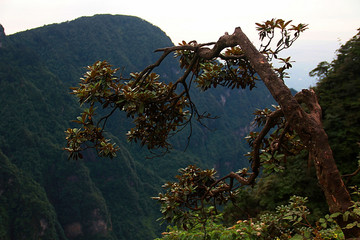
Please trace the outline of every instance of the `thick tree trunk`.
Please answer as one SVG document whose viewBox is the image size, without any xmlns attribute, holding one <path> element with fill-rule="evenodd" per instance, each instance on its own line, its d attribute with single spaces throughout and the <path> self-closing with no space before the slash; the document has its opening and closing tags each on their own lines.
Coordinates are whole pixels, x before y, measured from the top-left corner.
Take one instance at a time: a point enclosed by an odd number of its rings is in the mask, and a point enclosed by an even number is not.
<svg viewBox="0 0 360 240">
<path fill-rule="evenodd" d="M 310 113 L 306 113 L 301 107 L 297 99 L 293 96 L 288 88 L 272 69 L 266 58 L 257 50 L 240 28 L 236 28 L 233 36 L 244 52 L 246 56 L 267 87 L 274 98 L 281 106 L 284 116 L 291 126 L 297 133 L 308 150 L 310 159 L 314 162 L 319 183 L 324 193 L 331 213 L 338 212 L 344 212 L 352 205 L 350 196 L 343 182 L 333 157 L 332 151 L 328 142 L 328 138 L 322 126 L 321 119 L 321 109 L 318 103 L 314 92 L 310 90 L 303 90 L 300 94 L 299 99 L 310 107 Z M 360 237 L 360 229 L 354 228 L 343 233 L 348 237 Z M 338 224 L 343 228 L 347 223 L 339 219 Z"/>
</svg>

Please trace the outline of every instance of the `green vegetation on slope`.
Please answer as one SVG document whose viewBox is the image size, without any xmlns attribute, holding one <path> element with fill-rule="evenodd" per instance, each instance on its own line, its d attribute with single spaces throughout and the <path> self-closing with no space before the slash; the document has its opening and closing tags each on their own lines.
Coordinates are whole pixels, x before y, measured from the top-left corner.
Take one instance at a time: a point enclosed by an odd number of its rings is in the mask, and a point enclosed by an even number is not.
<svg viewBox="0 0 360 240">
<path fill-rule="evenodd" d="M 4 240 L 21 239 L 58 240 L 65 240 L 66 238 L 57 218 L 54 208 L 49 202 L 43 187 L 41 186 L 25 173 L 12 164 L 6 156 L 0 151 L 0 197 L 0 239 Z"/>
<path fill-rule="evenodd" d="M 188 131 L 172 140 L 176 148 L 173 153 L 160 158 L 146 159 L 150 154 L 136 145 L 128 144 L 123 136 L 132 124 L 120 114 L 108 124 L 108 131 L 117 136 L 107 135 L 116 141 L 121 150 L 117 158 L 110 160 L 100 160 L 90 151 L 85 153 L 85 161 L 67 161 L 67 157 L 62 149 L 65 145 L 64 130 L 73 124 L 69 121 L 75 118 L 79 111 L 73 98 L 69 94 L 69 86 L 75 86 L 85 70 L 86 66 L 104 58 L 118 68 L 125 77 L 128 72 L 141 69 L 155 61 L 159 55 L 154 53 L 155 49 L 172 45 L 170 39 L 158 28 L 136 17 L 124 16 L 97 15 L 93 17 L 83 17 L 70 22 L 50 25 L 8 36 L 4 39 L 0 52 L 0 113 L 4 121 L 0 121 L 0 149 L 9 161 L 27 176 L 28 181 L 34 183 L 38 191 L 45 191 L 47 198 L 41 198 L 46 206 L 51 206 L 54 211 L 52 216 L 54 229 L 54 239 L 66 238 L 71 239 L 152 239 L 163 230 L 155 220 L 159 217 L 159 206 L 149 197 L 156 196 L 164 182 L 173 178 L 179 168 L 192 164 L 196 164 L 202 167 L 216 167 L 222 174 L 249 164 L 242 155 L 248 151 L 246 141 L 241 141 L 249 131 L 254 109 L 268 106 L 272 100 L 266 89 L 260 83 L 256 91 L 250 92 L 246 90 L 230 91 L 219 89 L 212 90 L 205 94 L 194 95 L 194 99 L 200 111 L 209 112 L 220 119 L 207 121 L 210 130 L 194 124 L 189 148 L 184 152 Z M 175 59 L 171 59 L 157 70 L 166 81 L 175 80 L 177 76 L 178 66 Z M 5 219 L 4 233 L 13 227 L 15 223 Z M 9 209 L 4 216 L 12 217 Z"/>
<path fill-rule="evenodd" d="M 323 109 L 324 127 L 328 135 L 333 152 L 338 165 L 343 174 L 347 174 L 352 172 L 357 168 L 358 164 L 356 158 L 360 151 L 360 147 L 357 142 L 360 142 L 360 32 L 338 49 L 336 58 L 331 64 L 327 63 L 321 71 L 321 63 L 317 68 L 313 70 L 313 74 L 319 73 L 320 77 L 319 81 L 315 89 L 319 97 L 319 102 Z M 357 184 L 360 179 L 358 177 Z"/>
</svg>

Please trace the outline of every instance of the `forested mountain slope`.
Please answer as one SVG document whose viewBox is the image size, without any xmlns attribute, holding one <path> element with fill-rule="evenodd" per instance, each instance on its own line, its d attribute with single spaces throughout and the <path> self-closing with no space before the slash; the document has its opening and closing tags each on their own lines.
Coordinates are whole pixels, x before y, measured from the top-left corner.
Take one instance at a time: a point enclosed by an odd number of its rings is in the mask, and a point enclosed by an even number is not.
<svg viewBox="0 0 360 240">
<path fill-rule="evenodd" d="M 222 173 L 242 167 L 248 164 L 243 155 L 247 150 L 247 145 L 243 139 L 249 131 L 254 109 L 258 108 L 269 107 L 273 101 L 266 89 L 260 84 L 254 91 L 242 90 L 217 89 L 195 95 L 194 100 L 200 111 L 207 111 L 221 118 L 208 121 L 209 130 L 199 125 L 194 125 L 191 141 L 187 151 L 183 152 L 186 145 L 187 131 L 173 139 L 175 149 L 171 154 L 151 159 L 145 158 L 151 154 L 136 145 L 127 143 L 124 136 L 131 125 L 130 121 L 120 114 L 108 124 L 109 137 L 115 139 L 121 150 L 115 160 L 100 159 L 90 152 L 85 153 L 85 161 L 68 161 L 66 153 L 62 149 L 65 145 L 64 130 L 72 124 L 70 120 L 76 118 L 79 111 L 76 101 L 69 93 L 69 87 L 75 86 L 87 66 L 98 60 L 106 60 L 115 66 L 121 68 L 120 72 L 125 76 L 131 71 L 140 71 L 146 66 L 156 61 L 158 55 L 154 53 L 155 49 L 173 45 L 170 39 L 160 29 L 141 19 L 129 16 L 97 15 L 93 17 L 83 17 L 70 22 L 54 24 L 4 37 L 0 37 L 0 114 L 2 118 L 0 122 L 0 169 L 1 173 L 0 186 L 0 239 L 151 239 L 160 233 L 161 229 L 157 220 L 159 207 L 149 198 L 161 190 L 162 183 L 174 176 L 178 168 L 191 164 L 196 164 L 205 167 L 215 167 Z M 176 79 L 179 69 L 175 59 L 171 59 L 160 67 L 158 71 L 167 82 Z"/>
<path fill-rule="evenodd" d="M 319 81 L 315 89 L 319 98 L 319 102 L 322 106 L 324 122 L 324 127 L 328 135 L 333 152 L 338 165 L 343 174 L 347 174 L 353 172 L 359 165 L 356 159 L 360 151 L 360 59 L 360 29 L 358 29 L 358 33 L 338 49 L 336 58 L 330 63 L 324 62 L 320 63 L 310 74 L 314 74 L 319 76 Z M 358 176 L 354 183 L 358 184 L 360 180 Z"/>
</svg>

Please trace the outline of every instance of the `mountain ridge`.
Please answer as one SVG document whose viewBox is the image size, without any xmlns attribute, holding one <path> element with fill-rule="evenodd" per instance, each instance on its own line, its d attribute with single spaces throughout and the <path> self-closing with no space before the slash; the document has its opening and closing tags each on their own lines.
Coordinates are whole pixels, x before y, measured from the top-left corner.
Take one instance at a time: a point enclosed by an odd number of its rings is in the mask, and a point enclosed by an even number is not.
<svg viewBox="0 0 360 240">
<path fill-rule="evenodd" d="M 119 15 L 97 15 L 93 17 L 83 17 L 69 22 L 47 25 L 43 27 L 6 36 L 0 49 L 0 96 L 2 104 L 0 113 L 6 121 L 0 122 L 0 148 L 4 156 L 1 167 L 6 166 L 10 162 L 36 184 L 38 191 L 46 193 L 47 200 L 40 206 L 50 213 L 54 209 L 55 217 L 49 219 L 48 226 L 58 226 L 43 232 L 42 239 L 151 239 L 159 235 L 163 228 L 155 220 L 159 215 L 158 206 L 150 198 L 159 192 L 163 183 L 173 178 L 177 169 L 192 163 L 206 168 L 216 167 L 221 174 L 248 164 L 246 159 L 242 156 L 247 150 L 246 140 L 242 140 L 253 119 L 252 110 L 270 105 L 274 101 L 264 86 L 259 82 L 257 89 L 252 92 L 244 90 L 212 89 L 205 93 L 194 93 L 194 100 L 201 111 L 206 111 L 222 117 L 216 121 L 210 120 L 206 122 L 212 131 L 195 124 L 189 148 L 184 153 L 188 131 L 173 139 L 175 149 L 172 153 L 160 158 L 148 159 L 149 153 L 137 145 L 127 143 L 124 134 L 132 123 L 119 113 L 108 125 L 108 136 L 116 141 L 121 150 L 114 160 L 103 160 L 96 157 L 93 152 L 87 152 L 85 161 L 67 161 L 67 155 L 62 149 L 65 145 L 64 129 L 74 125 L 69 121 L 76 118 L 80 110 L 74 97 L 69 95 L 69 87 L 76 85 L 86 66 L 100 59 L 107 60 L 113 65 L 121 68 L 121 72 L 125 75 L 132 71 L 138 71 L 157 60 L 158 54 L 152 52 L 156 49 L 173 45 L 169 37 L 159 28 L 139 18 Z M 157 71 L 166 82 L 177 78 L 179 71 L 176 59 L 169 58 Z M 7 222 L 11 225 L 20 219 L 16 214 L 10 215 L 0 209 L 0 216 L 4 219 L 14 219 Z M 0 239 L 12 239 L 13 230 L 11 226 L 0 231 Z M 25 234 L 40 234 L 42 230 L 24 228 L 24 232 L 19 232 L 19 236 L 29 236 Z M 6 189 L 7 197 L 15 193 L 13 188 L 6 188 L 5 181 L 0 186 L 0 191 Z M 30 204 L 28 208 L 39 226 L 41 219 Z"/>
</svg>

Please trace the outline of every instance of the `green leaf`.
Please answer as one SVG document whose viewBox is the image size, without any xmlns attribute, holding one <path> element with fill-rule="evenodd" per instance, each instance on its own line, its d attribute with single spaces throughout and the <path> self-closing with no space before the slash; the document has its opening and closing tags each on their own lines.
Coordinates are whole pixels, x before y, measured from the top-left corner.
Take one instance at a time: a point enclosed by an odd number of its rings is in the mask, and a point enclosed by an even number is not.
<svg viewBox="0 0 360 240">
<path fill-rule="evenodd" d="M 343 213 L 337 212 L 332 214 L 331 213 L 330 218 L 335 218 L 342 214 Z"/>
<path fill-rule="evenodd" d="M 298 234 L 294 235 L 291 239 L 290 237 L 290 240 L 300 240 L 304 239 L 303 236 L 302 236 Z"/>
<path fill-rule="evenodd" d="M 344 229 L 350 229 L 358 225 L 358 223 L 356 220 L 355 222 L 347 224 L 346 228 L 345 226 Z"/>
<path fill-rule="evenodd" d="M 294 224 L 296 224 L 302 221 L 304 219 L 301 217 L 300 216 Z"/>
<path fill-rule="evenodd" d="M 141 114 L 144 112 L 144 107 L 145 107 L 143 102 L 141 102 L 139 108 L 138 112 Z"/>
</svg>

